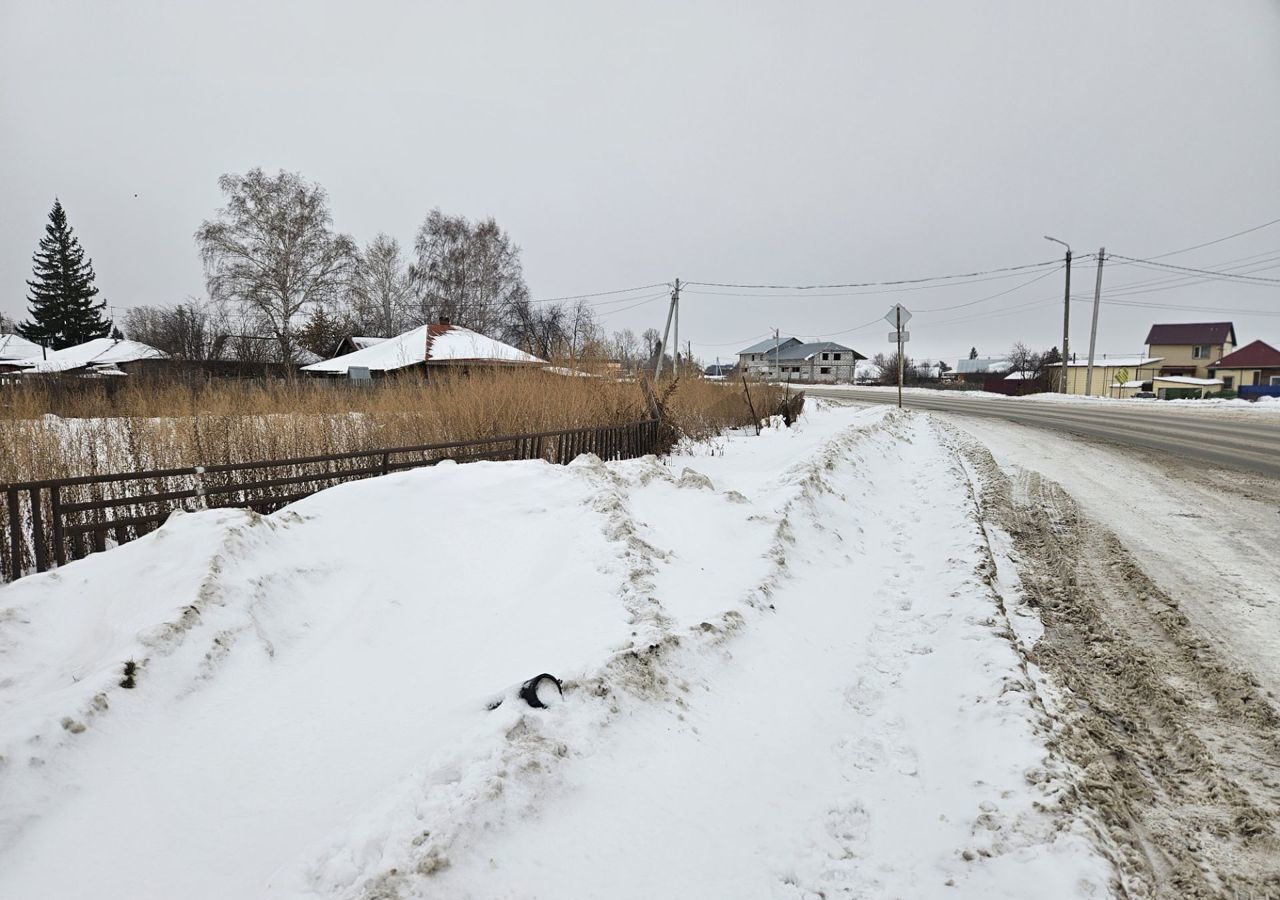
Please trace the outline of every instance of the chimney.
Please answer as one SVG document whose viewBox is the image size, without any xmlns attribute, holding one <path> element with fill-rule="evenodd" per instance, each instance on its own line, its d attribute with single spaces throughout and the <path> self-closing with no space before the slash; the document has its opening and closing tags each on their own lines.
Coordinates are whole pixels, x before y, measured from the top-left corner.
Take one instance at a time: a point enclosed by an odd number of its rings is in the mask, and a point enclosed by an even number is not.
<svg viewBox="0 0 1280 900">
<path fill-rule="evenodd" d="M 451 325 L 449 316 L 441 315 L 438 320 L 439 325 L 444 327 L 448 327 Z"/>
</svg>

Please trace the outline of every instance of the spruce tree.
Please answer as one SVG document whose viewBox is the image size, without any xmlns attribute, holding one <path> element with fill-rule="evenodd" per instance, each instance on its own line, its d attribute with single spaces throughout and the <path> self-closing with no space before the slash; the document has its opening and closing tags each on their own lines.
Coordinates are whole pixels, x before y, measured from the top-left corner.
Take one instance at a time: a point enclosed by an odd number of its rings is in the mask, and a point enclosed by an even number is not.
<svg viewBox="0 0 1280 900">
<path fill-rule="evenodd" d="M 91 260 L 85 261 L 83 250 L 68 223 L 65 211 L 56 198 L 46 228 L 46 236 L 40 240 L 38 249 L 33 255 L 33 280 L 28 280 L 31 321 L 18 326 L 18 332 L 24 337 L 55 350 L 107 336 L 112 324 L 101 315 L 106 307 L 105 301 L 95 301 L 98 290 L 93 283 L 95 277 Z"/>
</svg>

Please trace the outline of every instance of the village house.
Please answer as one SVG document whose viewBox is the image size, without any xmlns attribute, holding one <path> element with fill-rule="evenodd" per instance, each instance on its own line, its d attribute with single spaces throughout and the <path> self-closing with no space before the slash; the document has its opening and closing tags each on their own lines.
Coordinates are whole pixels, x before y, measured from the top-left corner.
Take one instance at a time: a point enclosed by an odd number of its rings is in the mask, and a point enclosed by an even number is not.
<svg viewBox="0 0 1280 900">
<path fill-rule="evenodd" d="M 1254 386 L 1280 387 L 1280 351 L 1260 339 L 1213 361 L 1208 367 L 1211 377 L 1221 380 L 1223 390 L 1237 390 L 1241 387 Z"/>
<path fill-rule="evenodd" d="M 1152 382 L 1161 370 L 1162 358 L 1149 357 L 1107 357 L 1095 358 L 1091 384 L 1088 377 L 1089 363 L 1085 360 L 1068 361 L 1066 393 L 1085 396 L 1087 384 L 1089 396 L 1120 398 L 1131 397 L 1140 390 L 1152 390 Z"/>
<path fill-rule="evenodd" d="M 852 349 L 833 342 L 804 343 L 793 336 L 784 340 L 769 339 L 738 352 L 739 370 L 746 374 L 768 379 L 820 383 L 843 382 L 852 383 L 854 379 L 856 362 L 867 358 Z"/>
<path fill-rule="evenodd" d="M 1160 358 L 1161 362 L 1159 374 L 1163 376 L 1183 376 L 1204 379 L 1209 378 L 1209 364 L 1232 353 L 1236 345 L 1233 322 L 1210 322 L 1204 323 L 1153 324 L 1146 339 L 1148 357 Z"/>
<path fill-rule="evenodd" d="M 393 373 L 415 373 L 430 379 L 430 373 L 444 371 L 465 372 L 472 369 L 517 366 L 544 366 L 545 361 L 509 345 L 466 328 L 452 325 L 447 317 L 441 317 L 438 323 L 419 327 L 394 337 L 341 356 L 302 367 L 301 371 L 311 376 L 326 377 L 384 376 Z"/>
<path fill-rule="evenodd" d="M 25 359 L 0 361 L 0 369 L 23 375 L 63 374 L 90 377 L 126 375 L 133 366 L 148 360 L 168 360 L 168 354 L 141 342 L 103 337 L 58 350 L 43 351 L 39 346 L 31 357 Z"/>
<path fill-rule="evenodd" d="M 17 334 L 9 333 L 0 333 L 0 362 L 6 362 L 40 357 L 43 352 L 42 346 L 26 339 Z"/>
</svg>

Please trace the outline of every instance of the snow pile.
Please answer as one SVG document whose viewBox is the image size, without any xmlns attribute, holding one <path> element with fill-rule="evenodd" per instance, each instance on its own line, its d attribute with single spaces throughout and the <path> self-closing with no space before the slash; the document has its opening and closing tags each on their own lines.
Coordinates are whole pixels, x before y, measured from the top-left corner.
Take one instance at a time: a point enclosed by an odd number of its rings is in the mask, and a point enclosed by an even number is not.
<svg viewBox="0 0 1280 900">
<path fill-rule="evenodd" d="M 341 486 L 268 517 L 230 510 L 177 516 L 149 538 L 0 589 L 0 897 L 762 897 L 864 896 L 1104 897 L 1112 872 L 1069 802 L 1072 775 L 1046 748 L 1052 725 L 1007 619 L 965 470 L 927 417 L 885 409 L 812 411 L 798 428 L 724 440 L 681 457 L 604 464 L 587 456 L 564 468 L 536 462 L 447 465 Z M 518 699 L 519 684 L 544 671 L 564 679 L 542 710 Z"/>
</svg>

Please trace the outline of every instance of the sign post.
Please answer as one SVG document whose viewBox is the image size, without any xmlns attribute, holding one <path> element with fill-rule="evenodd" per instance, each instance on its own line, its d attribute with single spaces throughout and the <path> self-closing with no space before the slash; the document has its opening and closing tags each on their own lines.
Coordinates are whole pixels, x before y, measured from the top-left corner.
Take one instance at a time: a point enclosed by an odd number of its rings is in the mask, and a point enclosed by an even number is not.
<svg viewBox="0 0 1280 900">
<path fill-rule="evenodd" d="M 903 327 L 913 315 L 900 304 L 894 304 L 884 318 L 896 328 L 889 336 L 889 340 L 897 344 L 897 360 L 898 408 L 902 409 L 902 393 L 904 370 L 904 363 L 903 344 L 909 340 L 909 333 L 904 331 Z"/>
</svg>

